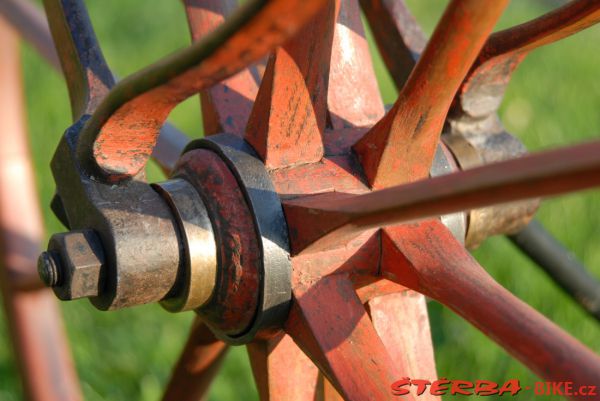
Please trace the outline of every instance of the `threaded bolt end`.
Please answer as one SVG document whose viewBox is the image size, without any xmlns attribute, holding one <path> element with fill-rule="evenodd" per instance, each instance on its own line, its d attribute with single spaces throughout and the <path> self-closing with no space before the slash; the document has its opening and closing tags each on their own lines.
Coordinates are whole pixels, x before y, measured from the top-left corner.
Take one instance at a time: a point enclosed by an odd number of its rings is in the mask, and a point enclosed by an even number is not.
<svg viewBox="0 0 600 401">
<path fill-rule="evenodd" d="M 59 281 L 59 268 L 60 264 L 56 257 L 53 253 L 47 251 L 41 253 L 38 259 L 37 267 L 39 276 L 45 285 L 49 287 L 54 287 L 58 285 Z"/>
</svg>

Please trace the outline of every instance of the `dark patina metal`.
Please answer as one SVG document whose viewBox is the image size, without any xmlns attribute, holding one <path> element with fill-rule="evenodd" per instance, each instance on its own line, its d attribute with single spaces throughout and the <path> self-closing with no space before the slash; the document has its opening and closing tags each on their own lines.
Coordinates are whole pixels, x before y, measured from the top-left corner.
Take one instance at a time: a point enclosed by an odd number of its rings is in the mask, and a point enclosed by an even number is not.
<svg viewBox="0 0 600 401">
<path fill-rule="evenodd" d="M 218 134 L 190 143 L 186 149 L 188 151 L 195 149 L 206 149 L 217 153 L 231 170 L 237 179 L 252 213 L 261 252 L 261 284 L 259 290 L 259 303 L 253 323 L 245 332 L 235 336 L 221 335 L 224 340 L 233 343 L 244 343 L 249 341 L 260 332 L 279 326 L 287 315 L 291 298 L 291 270 L 287 226 L 280 201 L 265 166 L 250 146 L 240 138 L 230 134 Z"/>
<path fill-rule="evenodd" d="M 483 165 L 520 157 L 528 152 L 520 140 L 506 132 L 495 114 L 490 115 L 481 119 L 475 119 L 464 113 L 455 111 L 448 119 L 447 127 L 442 139 L 452 152 L 460 168 L 464 170 Z M 539 198 L 506 204 L 502 204 L 473 210 L 469 212 L 467 233 L 465 243 L 467 247 L 474 248 L 478 246 L 488 237 L 502 234 L 513 234 L 524 228 L 532 219 L 539 205 Z"/>
<path fill-rule="evenodd" d="M 98 287 L 100 292 L 90 299 L 99 310 L 114 309 L 162 300 L 171 290 L 175 282 L 181 259 L 182 251 L 179 246 L 177 225 L 166 202 L 139 176 L 117 186 L 102 181 L 82 171 L 75 157 L 78 130 L 82 123 L 78 123 L 68 130 L 59 145 L 51 164 L 57 187 L 58 194 L 71 230 L 90 229 L 95 231 L 102 245 L 105 259 L 105 274 Z"/>
</svg>

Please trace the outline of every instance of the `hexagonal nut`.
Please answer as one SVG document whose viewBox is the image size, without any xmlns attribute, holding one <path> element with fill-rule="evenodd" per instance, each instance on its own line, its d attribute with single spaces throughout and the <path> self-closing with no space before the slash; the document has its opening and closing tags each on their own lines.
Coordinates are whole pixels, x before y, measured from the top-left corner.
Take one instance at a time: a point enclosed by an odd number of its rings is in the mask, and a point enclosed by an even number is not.
<svg viewBox="0 0 600 401">
<path fill-rule="evenodd" d="M 53 289 L 57 297 L 62 300 L 69 300 L 87 297 L 94 297 L 100 294 L 102 283 L 104 256 L 100 240 L 93 230 L 88 229 L 55 234 L 51 237 L 48 246 L 48 251 L 58 255 L 59 259 L 58 283 Z"/>
</svg>

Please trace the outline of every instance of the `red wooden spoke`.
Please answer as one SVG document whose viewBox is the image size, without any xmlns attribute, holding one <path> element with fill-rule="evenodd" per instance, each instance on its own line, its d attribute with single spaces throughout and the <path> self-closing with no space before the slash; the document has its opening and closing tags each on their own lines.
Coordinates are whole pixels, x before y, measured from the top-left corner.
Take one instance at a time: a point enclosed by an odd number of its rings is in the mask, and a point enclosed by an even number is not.
<svg viewBox="0 0 600 401">
<path fill-rule="evenodd" d="M 9 333 L 23 382 L 24 398 L 33 401 L 79 401 L 82 397 L 66 340 L 59 308 L 51 290 L 43 288 L 36 271 L 36 262 L 44 235 L 27 138 L 20 68 L 20 49 L 16 33 L 0 18 L 0 101 L 0 284 Z"/>
<path fill-rule="evenodd" d="M 21 36 L 34 47 L 50 66 L 62 73 L 62 70 L 46 18 L 42 10 L 26 0 L 7 0 L 0 3 L 0 14 L 7 16 L 7 22 L 11 23 Z M 167 122 L 161 129 L 156 146 L 153 151 L 152 157 L 167 175 L 171 171 L 189 139 L 186 135 Z"/>
<path fill-rule="evenodd" d="M 180 102 L 206 88 L 233 75 L 259 59 L 290 37 L 325 4 L 326 0 L 257 0 L 245 4 L 243 12 L 237 13 L 218 29 L 204 39 L 118 83 L 103 100 L 81 132 L 78 146 L 80 161 L 94 160 L 99 170 L 96 174 L 105 175 L 108 181 L 115 181 L 135 175 L 143 168 L 155 144 L 159 129 L 172 109 Z"/>
<path fill-rule="evenodd" d="M 322 373 L 319 373 L 317 389 L 318 393 L 314 401 L 344 401 L 343 397 L 342 397 L 331 383 Z"/>
<path fill-rule="evenodd" d="M 308 278 L 305 283 L 295 283 L 293 304 L 291 314 L 285 326 L 285 330 L 320 369 L 347 401 L 392 400 L 391 384 L 399 378 L 395 363 L 391 360 L 381 341 L 377 335 L 363 306 L 353 289 L 352 283 L 343 273 L 322 278 L 312 284 Z"/>
<path fill-rule="evenodd" d="M 227 132 L 242 136 L 246 126 L 258 88 L 257 82 L 250 69 L 244 69 L 238 73 L 200 92 L 204 130 L 204 135 L 210 135 L 222 132 Z M 198 41 L 218 27 L 237 6 L 237 0 L 185 0 L 184 2 L 193 41 Z"/>
<path fill-rule="evenodd" d="M 282 333 L 271 339 L 255 341 L 247 346 L 255 380 L 261 401 L 274 401 L 278 400 L 297 401 L 315 400 L 317 395 L 318 369 L 307 356 L 303 353 L 289 336 Z"/>
<path fill-rule="evenodd" d="M 294 38 L 275 51 L 268 62 L 254 107 L 251 114 L 245 137 L 261 157 L 268 169 L 319 161 L 323 156 L 324 150 L 322 136 L 325 128 L 327 93 L 332 43 L 338 0 L 330 2 Z"/>
<path fill-rule="evenodd" d="M 81 0 L 44 0 L 44 5 L 55 45 L 57 49 L 67 85 L 72 108 L 73 121 L 77 120 L 83 115 L 92 113 L 114 83 L 113 77 L 105 61 L 94 34 L 85 6 Z"/>
<path fill-rule="evenodd" d="M 452 309 L 498 343 L 542 378 L 549 381 L 562 382 L 572 381 L 574 388 L 592 383 L 600 383 L 600 358 L 536 311 L 521 301 L 494 281 L 442 224 L 436 221 L 384 229 L 382 242 L 382 275 L 439 301 Z"/>
<path fill-rule="evenodd" d="M 533 154 L 516 159 L 491 164 L 447 175 L 360 195 L 332 193 L 283 201 L 288 224 L 297 229 L 291 234 L 292 248 L 296 253 L 309 246 L 321 248 L 336 243 L 343 243 L 347 238 L 367 228 L 391 225 L 400 222 L 405 222 L 503 203 L 526 199 L 560 194 L 600 185 L 600 140 L 566 148 Z"/>
<path fill-rule="evenodd" d="M 595 0 L 574 0 L 538 18 L 505 30 L 492 34 L 484 46 L 478 59 L 475 68 L 471 70 L 460 91 L 460 98 L 463 111 L 473 117 L 482 117 L 495 111 L 499 106 L 512 73 L 530 51 L 540 46 L 551 43 L 578 32 L 600 21 L 600 3 Z"/>
<path fill-rule="evenodd" d="M 437 378 L 426 300 L 424 296 L 413 291 L 408 290 L 398 293 L 390 294 L 373 298 L 368 302 L 369 315 L 378 334 L 395 364 L 399 367 L 403 376 L 413 379 L 422 379 L 434 382 Z M 411 391 L 417 400 L 440 400 L 440 397 L 432 395 L 427 391 L 417 397 L 417 387 L 411 386 Z"/>
<path fill-rule="evenodd" d="M 427 40 L 419 25 L 406 6 L 403 0 L 360 0 L 361 5 L 369 24 L 384 62 L 397 88 L 401 90 L 424 48 Z"/>
<path fill-rule="evenodd" d="M 192 329 L 181 355 L 173 371 L 163 397 L 163 401 L 196 401 L 204 399 L 215 376 L 223 360 L 228 348 L 225 343 L 217 339 L 200 319 L 196 318 L 193 324 Z"/>
<path fill-rule="evenodd" d="M 365 280 L 365 282 L 356 284 L 355 287 L 357 294 L 363 303 L 367 304 L 371 299 L 401 292 L 407 291 L 406 287 L 402 286 L 395 282 L 376 276 L 371 276 L 370 280 Z"/>
<path fill-rule="evenodd" d="M 482 2 L 478 0 L 454 0 L 448 6 L 420 59 L 390 112 L 354 146 L 369 181 L 374 188 L 380 188 L 416 180 L 427 176 L 432 162 L 446 115 L 456 92 L 508 1 Z"/>
<path fill-rule="evenodd" d="M 377 84 L 361 18 L 357 0 L 342 0 L 334 33 L 329 80 L 330 86 L 328 97 L 328 106 L 331 124 L 334 129 L 340 129 L 351 126 L 373 126 L 384 114 L 384 108 Z"/>
</svg>

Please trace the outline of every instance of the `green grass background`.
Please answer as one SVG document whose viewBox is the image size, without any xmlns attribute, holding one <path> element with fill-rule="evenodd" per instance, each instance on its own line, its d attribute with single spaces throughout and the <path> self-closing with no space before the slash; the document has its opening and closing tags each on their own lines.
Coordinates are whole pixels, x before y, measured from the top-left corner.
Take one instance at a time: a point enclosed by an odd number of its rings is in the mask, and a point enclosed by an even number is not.
<svg viewBox="0 0 600 401">
<path fill-rule="evenodd" d="M 86 300 L 62 303 L 66 327 L 86 400 L 157 400 L 187 335 L 193 314 L 169 314 L 155 304 L 113 312 L 98 312 Z M 531 151 L 587 140 L 600 135 L 600 29 L 596 27 L 531 54 L 516 73 L 508 90 L 501 114 L 507 129 L 521 138 Z M 181 5 L 177 1 L 89 0 L 87 4 L 107 60 L 115 72 L 123 77 L 189 43 L 186 22 Z M 516 251 L 506 238 L 491 238 L 475 252 L 477 258 L 499 282 L 594 350 L 600 353 L 600 326 L 586 315 L 533 265 Z M 48 233 L 64 230 L 47 207 L 54 188 L 48 166 L 59 137 L 70 122 L 67 95 L 61 76 L 49 68 L 29 46 L 23 46 L 24 75 L 27 95 L 28 120 L 40 198 Z M 443 307 L 433 302 L 429 306 L 439 376 L 467 380 L 485 379 L 503 381 L 509 378 L 518 378 L 525 384 L 532 384 L 536 378 L 491 341 Z M 600 278 L 600 230 L 598 210 L 600 201 L 598 192 L 588 192 L 545 201 L 538 214 L 539 219 L 591 269 Z M 220 375 L 212 387 L 210 400 L 257 400 L 257 394 L 253 384 L 245 349 L 239 346 L 230 352 Z M 4 319 L 0 317 L 0 400 L 21 400 L 21 391 Z M 562 3 L 548 0 L 519 0 L 512 3 L 498 27 L 506 27 L 526 20 Z M 197 98 L 191 98 L 172 113 L 171 120 L 192 137 L 202 136 L 201 120 Z M 447 2 L 443 0 L 410 0 L 409 5 L 429 35 Z M 388 104 L 394 101 L 395 91 L 379 57 L 374 50 L 374 57 L 382 94 Z M 154 180 L 161 178 L 156 167 L 150 166 L 150 175 Z M 531 399 L 531 394 L 522 394 L 516 398 Z"/>
</svg>

